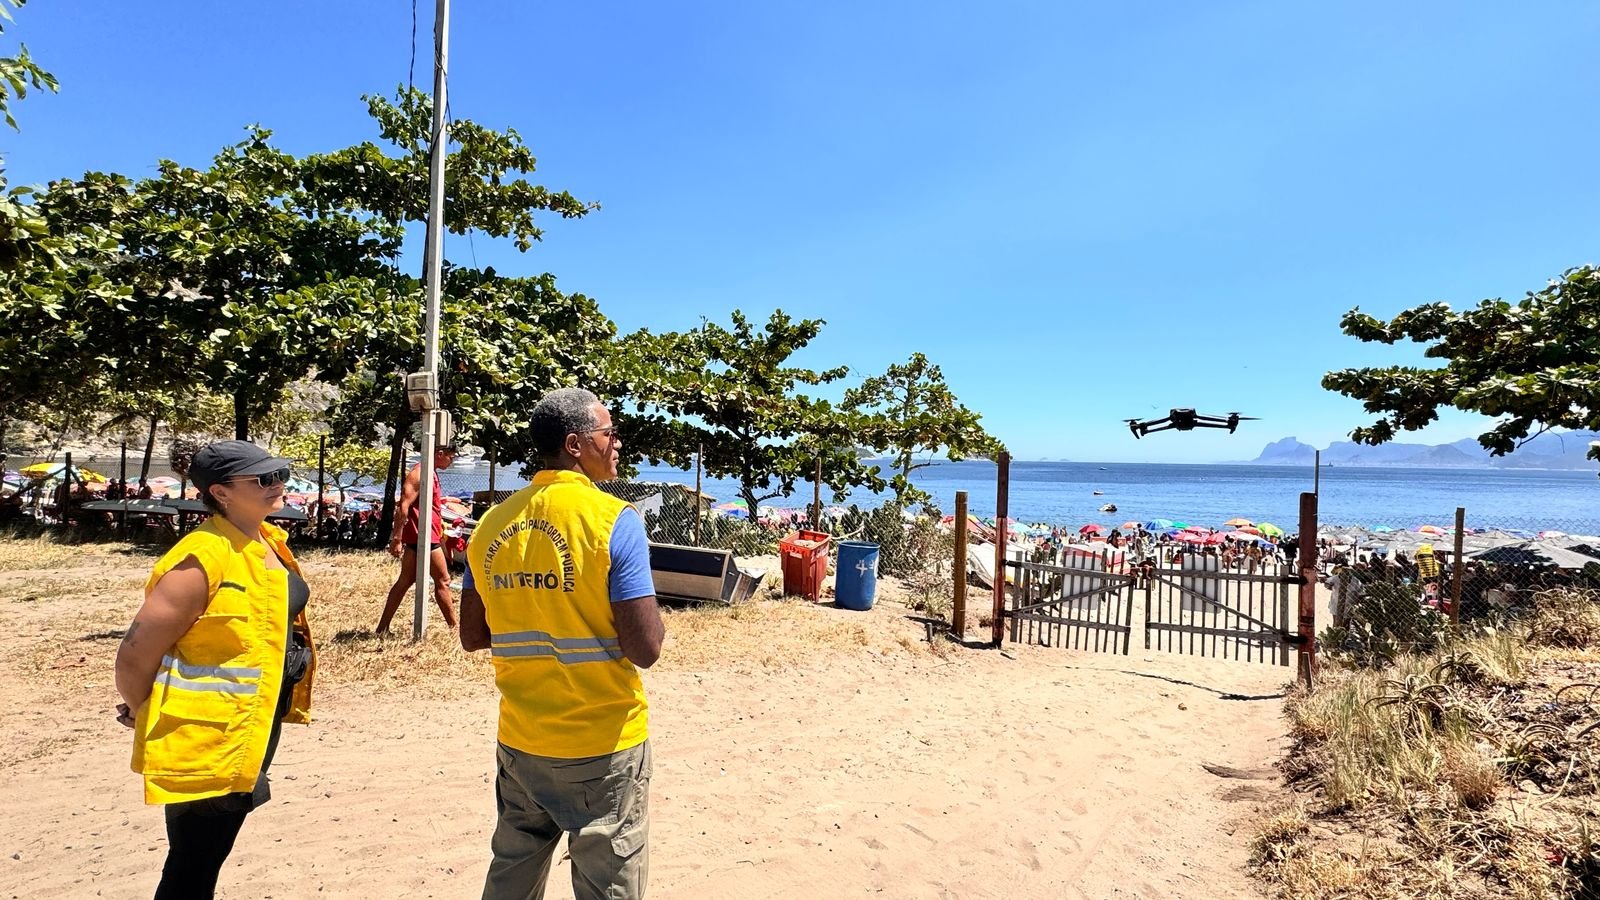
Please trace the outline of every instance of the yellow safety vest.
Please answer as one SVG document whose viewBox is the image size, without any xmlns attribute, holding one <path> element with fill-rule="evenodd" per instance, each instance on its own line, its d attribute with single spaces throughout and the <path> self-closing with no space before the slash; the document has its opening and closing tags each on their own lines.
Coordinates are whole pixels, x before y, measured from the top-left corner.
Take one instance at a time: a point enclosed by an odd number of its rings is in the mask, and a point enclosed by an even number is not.
<svg viewBox="0 0 1600 900">
<path fill-rule="evenodd" d="M 206 572 L 210 594 L 206 610 L 163 658 L 149 698 L 136 714 L 132 769 L 144 775 L 145 801 L 151 804 L 182 802 L 252 790 L 258 778 L 272 727 L 283 679 L 288 601 L 286 571 L 265 566 L 266 547 L 242 533 L 224 518 L 215 515 L 175 544 L 156 564 L 145 586 L 147 595 L 170 569 L 192 555 Z M 313 647 L 311 665 L 296 687 L 285 722 L 308 723 L 315 659 Z M 285 543 L 286 531 L 264 523 L 261 534 L 291 570 L 301 571 Z M 310 642 L 309 627 L 303 611 L 293 625 Z"/>
<path fill-rule="evenodd" d="M 532 755 L 561 758 L 600 756 L 635 746 L 647 738 L 647 703 L 637 670 L 621 651 L 609 598 L 610 536 L 617 517 L 628 504 L 595 488 L 588 478 L 571 470 L 537 472 L 532 483 L 484 514 L 467 549 L 476 587 L 484 602 L 497 684 L 501 694 L 498 738 L 505 745 Z"/>
</svg>

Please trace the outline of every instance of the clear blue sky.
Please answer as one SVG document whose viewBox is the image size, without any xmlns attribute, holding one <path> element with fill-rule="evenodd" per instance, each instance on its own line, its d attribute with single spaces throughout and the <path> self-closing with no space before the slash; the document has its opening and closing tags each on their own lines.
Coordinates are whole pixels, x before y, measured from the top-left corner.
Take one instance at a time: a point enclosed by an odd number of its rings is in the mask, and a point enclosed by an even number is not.
<svg viewBox="0 0 1600 900">
<path fill-rule="evenodd" d="M 547 221 L 546 240 L 525 256 L 488 240 L 451 240 L 447 254 L 514 273 L 554 271 L 565 289 L 594 295 L 621 328 L 681 329 L 740 307 L 758 316 L 775 307 L 829 321 L 803 362 L 873 373 L 919 349 L 940 363 L 957 392 L 1021 458 L 1200 461 L 1253 457 L 1267 441 L 1292 434 L 1321 447 L 1364 420 L 1357 404 L 1319 389 L 1327 368 L 1418 360 L 1414 350 L 1362 346 L 1338 333 L 1338 316 L 1354 304 L 1381 315 L 1438 298 L 1459 306 L 1487 296 L 1518 297 L 1569 266 L 1595 261 L 1600 227 L 1591 197 L 1600 125 L 1594 114 L 1600 10 L 1594 3 L 1086 4 L 1055 3 L 547 3 L 459 0 L 453 13 L 451 103 L 455 115 L 519 129 L 540 158 L 539 181 L 604 206 L 581 222 Z M 36 183 L 97 168 L 141 176 L 162 156 L 200 165 L 251 121 L 270 126 L 291 152 L 329 149 L 374 136 L 358 95 L 390 91 L 407 77 L 410 2 L 38 2 L 22 9 L 4 41 L 24 40 L 62 89 L 18 106 L 23 132 L 0 135 L 12 183 Z M 1174 406 L 1262 415 L 1232 438 L 1218 431 L 1132 440 L 1118 420 Z M 1479 430 L 1479 420 L 1453 414 L 1419 439 L 1450 441 Z M 422 0 L 417 78 L 427 84 L 432 3 Z"/>
</svg>

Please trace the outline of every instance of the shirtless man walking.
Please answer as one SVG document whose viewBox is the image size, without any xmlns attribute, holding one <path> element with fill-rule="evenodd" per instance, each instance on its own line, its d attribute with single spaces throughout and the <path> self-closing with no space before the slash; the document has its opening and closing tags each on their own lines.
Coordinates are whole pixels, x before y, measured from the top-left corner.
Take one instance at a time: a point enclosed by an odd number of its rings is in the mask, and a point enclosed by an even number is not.
<svg viewBox="0 0 1600 900">
<path fill-rule="evenodd" d="M 406 474 L 395 512 L 395 524 L 388 547 L 389 554 L 402 560 L 401 573 L 387 595 L 386 604 L 376 630 L 378 635 L 387 635 L 391 622 L 400 604 L 415 584 L 416 577 L 420 511 L 417 504 L 420 487 L 420 462 Z M 450 585 L 450 578 L 442 545 L 443 532 L 442 519 L 443 500 L 438 478 L 434 477 L 432 485 L 432 513 L 429 542 L 430 567 L 435 599 L 448 626 L 455 630 L 458 624 Z M 436 449 L 434 459 L 435 473 L 448 467 L 454 462 L 457 451 L 453 445 L 442 445 Z"/>
</svg>

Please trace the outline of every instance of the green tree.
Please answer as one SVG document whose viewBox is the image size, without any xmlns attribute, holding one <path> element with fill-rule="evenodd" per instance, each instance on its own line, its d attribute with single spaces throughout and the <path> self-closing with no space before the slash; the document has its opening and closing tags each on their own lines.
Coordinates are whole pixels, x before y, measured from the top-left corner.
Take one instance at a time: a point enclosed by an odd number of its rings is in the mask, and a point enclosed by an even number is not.
<svg viewBox="0 0 1600 900">
<path fill-rule="evenodd" d="M 18 125 L 10 109 L 11 101 L 25 98 L 29 86 L 38 90 L 58 91 L 58 83 L 55 77 L 40 67 L 31 57 L 26 45 L 19 44 L 16 56 L 0 57 L 0 112 L 9 126 L 17 131 Z M 4 0 L 0 5 L 0 33 L 3 33 L 5 23 L 14 21 L 6 7 L 7 3 L 19 10 L 25 5 L 26 0 Z"/>
<path fill-rule="evenodd" d="M 1381 418 L 1350 433 L 1354 441 L 1376 445 L 1392 439 L 1401 431 L 1415 431 L 1436 420 L 1440 409 L 1450 407 L 1501 419 L 1478 439 L 1494 456 L 1509 453 L 1532 436 L 1552 428 L 1600 429 L 1600 268 L 1589 266 L 1572 269 L 1514 304 L 1495 297 L 1459 313 L 1440 302 L 1417 306 L 1385 322 L 1353 308 L 1340 322 L 1344 333 L 1359 340 L 1393 345 L 1405 340 L 1427 345 L 1424 356 L 1443 363 L 1434 367 L 1398 366 L 1343 369 L 1325 374 L 1322 387 L 1362 401 L 1366 411 Z"/>
<path fill-rule="evenodd" d="M 761 502 L 793 493 L 796 483 L 813 476 L 816 463 L 822 460 L 824 480 L 838 495 L 855 486 L 883 487 L 876 467 L 865 467 L 855 453 L 849 419 L 830 403 L 798 392 L 803 387 L 818 387 L 838 381 L 848 375 L 845 366 L 819 372 L 789 365 L 790 358 L 816 337 L 824 323 L 820 320 L 796 320 L 776 310 L 764 326 L 755 326 L 736 309 L 730 328 L 707 322 L 694 332 L 658 334 L 641 331 L 627 337 L 610 361 L 609 378 L 615 396 L 632 398 L 635 409 L 623 420 L 624 453 L 685 466 L 702 450 L 706 473 L 739 481 L 741 497 L 754 515 Z"/>
<path fill-rule="evenodd" d="M 616 328 L 590 297 L 560 292 L 552 275 L 507 279 L 490 270 L 448 268 L 444 282 L 441 315 L 441 399 L 455 413 L 458 436 L 494 448 L 501 462 L 535 460 L 525 416 L 545 393 L 563 385 L 599 383 Z M 400 376 L 420 359 L 422 342 L 420 295 L 412 291 L 399 294 L 377 323 L 385 337 L 346 382 L 332 416 L 341 433 L 370 433 L 374 421 L 387 423 L 404 432 L 410 422 Z"/>
<path fill-rule="evenodd" d="M 338 492 L 341 504 L 347 499 L 347 493 L 363 478 L 374 482 L 385 477 L 389 454 L 388 448 L 364 442 L 329 439 L 326 447 L 325 470 L 327 481 Z M 313 480 L 318 467 L 322 449 L 321 440 L 331 436 L 307 432 L 287 437 L 278 443 L 277 452 L 292 460 L 301 477 Z"/>
<path fill-rule="evenodd" d="M 895 474 L 889 481 L 897 504 L 903 507 L 928 500 L 930 495 L 911 484 L 911 473 L 932 464 L 931 459 L 918 460 L 918 454 L 931 454 L 942 451 L 948 460 L 957 461 L 971 457 L 993 457 L 1005 448 L 980 425 L 980 416 L 962 405 L 948 387 L 939 367 L 917 351 L 904 363 L 891 365 L 884 374 L 866 378 L 860 385 L 845 392 L 842 407 L 855 418 L 854 427 L 857 442 L 873 450 L 892 454 Z"/>
</svg>

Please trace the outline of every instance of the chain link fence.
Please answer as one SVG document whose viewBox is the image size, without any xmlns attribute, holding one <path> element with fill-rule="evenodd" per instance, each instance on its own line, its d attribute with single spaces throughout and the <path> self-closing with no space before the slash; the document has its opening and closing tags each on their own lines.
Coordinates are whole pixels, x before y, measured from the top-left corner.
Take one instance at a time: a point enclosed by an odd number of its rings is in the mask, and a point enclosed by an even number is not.
<svg viewBox="0 0 1600 900">
<path fill-rule="evenodd" d="M 1474 522 L 1469 508 L 1458 536 L 1454 510 L 1431 520 L 1360 526 L 1324 525 L 1319 531 L 1319 646 L 1322 653 L 1363 665 L 1379 665 L 1408 653 L 1425 653 L 1438 648 L 1454 630 L 1506 627 L 1536 615 L 1541 596 L 1550 592 L 1595 597 L 1600 589 L 1600 519 L 1550 520 L 1538 531 Z"/>
</svg>

